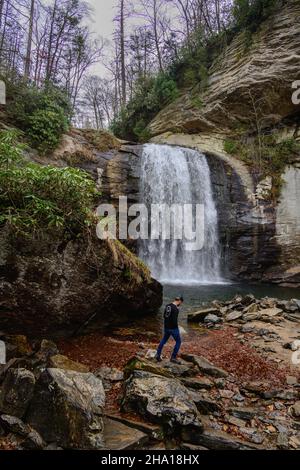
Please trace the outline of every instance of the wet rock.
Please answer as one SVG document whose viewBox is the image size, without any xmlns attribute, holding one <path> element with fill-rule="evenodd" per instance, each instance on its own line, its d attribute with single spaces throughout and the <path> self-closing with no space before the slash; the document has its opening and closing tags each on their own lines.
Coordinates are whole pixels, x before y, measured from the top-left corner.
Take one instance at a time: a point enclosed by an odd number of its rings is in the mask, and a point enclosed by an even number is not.
<svg viewBox="0 0 300 470">
<path fill-rule="evenodd" d="M 296 436 L 292 436 L 291 438 L 290 436 L 289 442 L 289 446 L 293 448 L 294 449 L 299 450 L 300 448 L 300 438 Z"/>
<path fill-rule="evenodd" d="M 298 351 L 296 350 L 300 349 L 300 344 L 299 346 L 298 342 L 294 341 L 294 342 L 285 343 L 283 346 L 284 349 L 287 349 L 293 351 Z"/>
<path fill-rule="evenodd" d="M 249 428 L 243 427 L 245 428 L 240 428 L 239 431 L 245 439 L 246 439 L 256 444 L 261 444 L 264 442 L 264 438 L 262 434 L 257 431 L 257 429 L 253 428 Z"/>
<path fill-rule="evenodd" d="M 256 331 L 255 327 L 250 324 L 245 324 L 247 325 L 243 325 L 239 330 L 241 333 L 245 334 L 250 333 L 254 333 Z"/>
<path fill-rule="evenodd" d="M 21 418 L 23 417 L 32 398 L 35 385 L 35 377 L 32 372 L 21 368 L 19 369 L 9 369 L 6 374 L 0 393 L 0 409 L 1 413 L 14 416 Z"/>
<path fill-rule="evenodd" d="M 32 427 L 25 423 L 20 419 L 13 416 L 5 415 L 0 416 L 0 422 L 6 431 L 22 437 L 25 439 L 19 440 L 19 445 L 24 449 L 31 450 L 35 450 L 42 449 L 46 445 L 41 437 Z"/>
<path fill-rule="evenodd" d="M 230 414 L 235 417 L 239 419 L 247 421 L 251 421 L 258 413 L 259 411 L 249 407 L 239 407 L 237 408 L 231 408 L 229 411 Z"/>
<path fill-rule="evenodd" d="M 231 399 L 235 394 L 233 391 L 229 390 L 220 390 L 219 395 L 220 393 L 221 398 L 227 399 Z"/>
<path fill-rule="evenodd" d="M 129 361 L 125 367 L 124 372 L 124 377 L 128 378 L 134 370 L 139 370 L 149 372 L 158 375 L 171 378 L 176 377 L 186 377 L 196 375 L 197 371 L 197 368 L 188 362 L 181 362 L 181 364 L 175 364 L 168 361 L 163 361 L 160 363 L 142 358 L 136 356 Z"/>
<path fill-rule="evenodd" d="M 243 313 L 243 317 L 242 317 L 244 321 L 249 322 L 253 321 L 258 320 L 260 319 L 262 315 L 261 312 L 256 312 L 250 313 L 252 312 L 244 314 Z"/>
<path fill-rule="evenodd" d="M 124 373 L 118 369 L 105 366 L 104 366 L 95 372 L 96 377 L 98 377 L 103 380 L 111 382 L 119 382 L 123 380 L 124 378 Z"/>
<path fill-rule="evenodd" d="M 227 318 L 225 318 L 227 322 L 235 321 L 241 318 L 242 318 L 243 313 L 239 311 L 234 311 L 230 313 L 225 317 Z"/>
<path fill-rule="evenodd" d="M 53 356 L 58 355 L 59 353 L 57 346 L 53 341 L 47 340 L 46 341 L 45 339 L 41 341 L 40 347 L 38 351 L 35 356 L 36 356 L 37 361 L 38 361 L 42 364 L 47 364 L 49 359 Z"/>
<path fill-rule="evenodd" d="M 160 425 L 147 422 L 141 422 L 140 420 L 132 419 L 125 417 L 120 414 L 116 413 L 114 414 L 106 414 L 107 418 L 120 422 L 124 424 L 128 427 L 136 429 L 143 432 L 143 433 L 148 435 L 152 439 L 158 441 L 162 441 L 164 436 L 163 435 L 163 431 Z"/>
<path fill-rule="evenodd" d="M 4 339 L 6 344 L 6 348 L 7 360 L 14 358 L 17 358 L 28 355 L 32 353 L 32 349 L 30 345 L 26 336 L 22 335 L 8 335 L 4 337 Z"/>
<path fill-rule="evenodd" d="M 242 428 L 245 427 L 245 421 L 244 421 L 241 419 L 231 416 L 227 417 L 226 418 L 226 422 L 227 422 L 232 425 L 239 427 L 239 428 L 242 427 Z"/>
<path fill-rule="evenodd" d="M 245 296 L 241 298 L 240 303 L 241 303 L 245 306 L 247 306 L 253 303 L 254 301 L 255 303 L 255 298 L 253 294 L 249 294 L 245 295 Z"/>
<path fill-rule="evenodd" d="M 84 373 L 88 373 L 90 369 L 86 366 L 82 364 L 73 361 L 68 358 L 68 357 L 61 355 L 57 355 L 51 356 L 49 360 L 49 366 L 52 368 L 56 368 L 64 370 L 67 370 Z"/>
<path fill-rule="evenodd" d="M 212 323 L 213 324 L 217 324 L 222 323 L 222 319 L 216 315 L 212 314 L 210 314 L 205 317 L 204 322 L 206 324 Z"/>
<path fill-rule="evenodd" d="M 249 313 L 254 313 L 258 312 L 258 305 L 255 303 L 253 303 L 249 305 L 245 308 L 244 308 L 243 312 L 244 314 Z"/>
<path fill-rule="evenodd" d="M 211 450 L 245 450 L 258 449 L 254 444 L 247 443 L 233 436 L 218 430 L 208 429 L 201 433 L 195 433 L 191 435 L 186 434 L 185 430 L 182 431 L 182 437 L 183 441 L 190 442 L 191 444 L 203 446 Z"/>
<path fill-rule="evenodd" d="M 216 401 L 211 399 L 206 395 L 205 394 L 193 393 L 193 400 L 197 407 L 197 408 L 201 414 L 206 415 L 213 413 L 217 413 L 221 411 L 221 407 Z"/>
<path fill-rule="evenodd" d="M 37 382 L 35 391 L 25 420 L 48 442 L 55 442 L 64 448 L 83 449 L 100 449 L 104 447 L 103 428 L 103 422 L 102 418 L 105 401 L 105 395 L 102 382 L 92 374 L 88 374 L 51 368 L 44 371 Z"/>
<path fill-rule="evenodd" d="M 195 323 L 204 322 L 205 318 L 210 314 L 218 316 L 220 313 L 219 308 L 218 308 L 212 307 L 214 308 L 203 309 L 196 312 L 190 313 L 187 318 L 188 322 Z"/>
<path fill-rule="evenodd" d="M 140 371 L 134 371 L 130 378 L 126 380 L 122 405 L 122 410 L 136 412 L 146 417 L 152 421 L 167 424 L 170 429 L 180 426 L 191 426 L 199 430 L 203 430 L 199 418 L 197 409 L 191 394 L 178 380 L 154 375 L 148 372 Z"/>
<path fill-rule="evenodd" d="M 149 438 L 145 433 L 137 429 L 129 427 L 122 423 L 105 417 L 104 422 L 104 437 L 105 449 L 112 451 L 117 450 L 121 451 L 130 450 L 134 449 L 135 450 L 140 448 L 148 442 Z"/>
<path fill-rule="evenodd" d="M 300 311 L 298 303 L 300 301 L 294 300 L 285 300 L 287 301 L 282 300 L 277 302 L 277 307 L 287 313 L 293 313 L 298 312 L 299 309 Z"/>
<path fill-rule="evenodd" d="M 296 418 L 300 418 L 300 401 L 298 401 L 291 406 L 291 411 L 292 415 Z"/>
<path fill-rule="evenodd" d="M 188 362 L 183 361 L 182 360 L 180 364 L 175 364 L 171 362 L 167 361 L 163 361 L 163 367 L 168 371 L 175 377 L 190 377 L 196 375 L 198 371 L 196 367 L 192 365 Z"/>
<path fill-rule="evenodd" d="M 185 378 L 181 380 L 185 387 L 195 390 L 203 390 L 201 389 L 209 390 L 214 386 L 213 382 L 207 378 L 203 377 L 204 378 Z"/>
<path fill-rule="evenodd" d="M 222 369 L 217 367 L 210 362 L 205 358 L 201 356 L 182 354 L 182 357 L 186 360 L 194 363 L 199 369 L 202 373 L 218 378 L 226 378 L 228 375 L 228 373 Z"/>
<path fill-rule="evenodd" d="M 6 415 L 1 415 L 0 418 L 0 422 L 2 426 L 7 432 L 11 432 L 15 434 L 18 434 L 22 436 L 26 436 L 30 433 L 32 429 L 29 425 L 24 423 L 21 419 L 14 416 Z"/>
</svg>

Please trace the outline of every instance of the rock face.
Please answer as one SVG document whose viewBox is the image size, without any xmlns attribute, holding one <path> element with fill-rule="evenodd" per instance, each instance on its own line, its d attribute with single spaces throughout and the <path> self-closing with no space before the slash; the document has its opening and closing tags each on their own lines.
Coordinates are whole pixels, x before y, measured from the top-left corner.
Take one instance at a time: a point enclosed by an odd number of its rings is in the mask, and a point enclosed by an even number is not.
<svg viewBox="0 0 300 470">
<path fill-rule="evenodd" d="M 249 92 L 257 93 L 264 98 L 266 119 L 264 123 L 265 126 L 277 124 L 284 118 L 298 111 L 291 99 L 292 92 L 291 83 L 299 78 L 299 59 L 298 55 L 300 26 L 299 22 L 300 8 L 298 0 L 287 0 L 277 13 L 265 23 L 260 31 L 253 35 L 251 47 L 247 49 L 245 42 L 245 36 L 242 34 L 235 38 L 211 68 L 209 76 L 209 85 L 207 90 L 201 98 L 203 103 L 200 109 L 193 104 L 193 96 L 192 91 L 183 95 L 176 101 L 160 112 L 151 124 L 149 128 L 153 135 L 159 135 L 166 132 L 183 132 L 197 134 L 201 133 L 203 140 L 207 137 L 214 141 L 214 150 L 217 150 L 217 142 L 221 143 L 223 133 L 232 129 L 237 125 L 247 122 L 247 117 L 254 111 Z"/>
<path fill-rule="evenodd" d="M 61 369 L 47 369 L 41 376 L 37 384 L 26 418 L 27 422 L 42 435 L 47 442 L 56 442 L 65 448 L 84 449 L 99 449 L 104 447 L 103 428 L 103 422 L 102 418 L 105 401 L 105 395 L 102 382 L 92 374 L 84 374 L 72 371 L 65 371 Z"/>
<path fill-rule="evenodd" d="M 24 417 L 30 401 L 33 395 L 35 384 L 35 378 L 32 372 L 21 368 L 19 369 L 10 369 L 7 373 L 0 392 L 0 412 L 4 414 L 11 415 L 20 418 Z"/>
<path fill-rule="evenodd" d="M 179 381 L 145 372 L 139 371 L 134 371 L 132 375 L 127 381 L 125 385 L 124 402 L 123 409 L 126 411 L 136 411 L 152 420 L 167 424 L 171 428 L 178 426 L 194 426 L 200 430 L 201 424 L 198 418 L 198 412 L 188 391 Z"/>
<path fill-rule="evenodd" d="M 110 324 L 117 323 L 135 315 L 153 312 L 162 304 L 162 289 L 159 283 L 151 279 L 148 269 L 139 262 L 136 257 L 118 242 L 94 241 L 92 246 L 88 247 L 84 242 L 70 242 L 64 245 L 58 243 L 37 241 L 36 243 L 23 241 L 19 243 L 8 238 L 7 234 L 2 231 L 0 235 L 0 308 L 0 329 L 7 332 L 24 333 L 32 337 L 58 336 L 76 332 L 85 325 L 91 328 L 103 328 Z"/>
</svg>

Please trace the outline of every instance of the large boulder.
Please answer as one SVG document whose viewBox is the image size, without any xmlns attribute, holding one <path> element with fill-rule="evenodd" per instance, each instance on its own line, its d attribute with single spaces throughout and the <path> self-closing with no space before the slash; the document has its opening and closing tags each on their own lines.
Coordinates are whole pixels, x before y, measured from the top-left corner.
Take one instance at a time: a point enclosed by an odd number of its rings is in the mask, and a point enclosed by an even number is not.
<svg viewBox="0 0 300 470">
<path fill-rule="evenodd" d="M 178 380 L 152 374 L 148 372 L 140 371 L 134 371 L 130 378 L 126 381 L 122 406 L 123 410 L 137 412 L 152 421 L 161 423 L 170 429 L 177 430 L 178 427 L 184 427 L 195 428 L 200 432 L 202 428 L 197 409 L 194 403 L 192 395 Z"/>
<path fill-rule="evenodd" d="M 101 241 L 97 239 L 68 242 L 49 240 L 39 241 L 12 239 L 3 228 L 0 232 L 0 329 L 7 333 L 26 334 L 31 337 L 56 337 L 81 331 L 85 328 L 97 329 L 132 318 L 136 315 L 154 313 L 162 302 L 162 287 L 157 281 L 153 280 L 147 267 L 117 240 Z"/>
<path fill-rule="evenodd" d="M 100 449 L 104 447 L 103 426 L 103 413 L 105 402 L 105 394 L 101 380 L 89 373 L 81 373 L 50 368 L 45 370 L 39 378 L 26 418 L 27 423 L 37 430 L 45 441 L 49 443 L 54 442 L 66 449 Z"/>
<path fill-rule="evenodd" d="M 198 367 L 201 372 L 210 376 L 217 378 L 224 378 L 228 376 L 228 373 L 222 369 L 218 367 L 217 367 L 205 358 L 201 356 L 186 354 L 181 354 L 184 359 L 193 363 Z"/>
<path fill-rule="evenodd" d="M 33 373 L 25 369 L 19 368 L 12 368 L 7 370 L 0 392 L 0 411 L 2 414 L 11 415 L 20 418 L 24 416 L 34 393 L 35 381 L 35 377 Z"/>
</svg>

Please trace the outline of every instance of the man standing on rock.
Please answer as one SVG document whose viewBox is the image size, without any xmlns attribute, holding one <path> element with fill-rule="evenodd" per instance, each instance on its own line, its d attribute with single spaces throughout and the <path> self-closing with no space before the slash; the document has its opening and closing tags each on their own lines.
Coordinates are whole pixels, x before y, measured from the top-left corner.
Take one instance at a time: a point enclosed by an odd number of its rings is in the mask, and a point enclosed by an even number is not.
<svg viewBox="0 0 300 470">
<path fill-rule="evenodd" d="M 161 362 L 161 355 L 163 348 L 171 336 L 176 342 L 171 358 L 171 362 L 176 363 L 181 363 L 177 360 L 177 356 L 181 346 L 181 338 L 178 323 L 179 308 L 184 301 L 183 297 L 176 297 L 173 303 L 166 306 L 164 313 L 164 336 L 160 343 L 155 357 L 158 362 Z"/>
</svg>

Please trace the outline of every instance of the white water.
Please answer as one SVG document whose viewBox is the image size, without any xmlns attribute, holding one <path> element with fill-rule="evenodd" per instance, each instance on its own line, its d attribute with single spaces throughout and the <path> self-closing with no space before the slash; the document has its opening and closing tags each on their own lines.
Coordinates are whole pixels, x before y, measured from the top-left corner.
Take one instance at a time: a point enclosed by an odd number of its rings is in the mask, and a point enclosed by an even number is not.
<svg viewBox="0 0 300 470">
<path fill-rule="evenodd" d="M 218 220 L 216 206 L 214 202 L 209 167 L 205 156 L 194 150 L 164 145 L 149 144 L 144 146 L 142 160 L 140 186 L 141 202 L 147 204 L 148 208 L 152 204 L 204 204 L 204 215 L 205 219 L 204 230 L 204 248 L 197 251 L 188 251 L 184 248 L 187 240 L 165 239 L 141 241 L 139 254 L 150 268 L 154 277 L 163 283 L 170 284 L 202 284 L 223 283 L 220 271 L 220 254 L 218 238 Z"/>
</svg>

